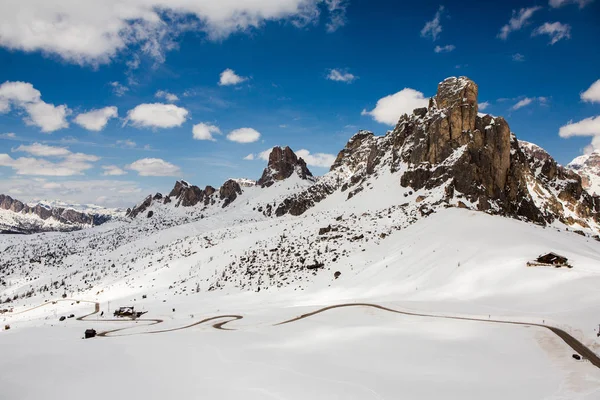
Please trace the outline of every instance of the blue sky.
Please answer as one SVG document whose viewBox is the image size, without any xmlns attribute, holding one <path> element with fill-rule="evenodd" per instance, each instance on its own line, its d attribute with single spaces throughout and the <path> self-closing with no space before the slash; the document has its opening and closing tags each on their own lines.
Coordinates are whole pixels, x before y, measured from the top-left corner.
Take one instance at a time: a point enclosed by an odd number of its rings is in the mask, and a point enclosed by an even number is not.
<svg viewBox="0 0 600 400">
<path fill-rule="evenodd" d="M 490 114 L 504 116 L 519 138 L 540 144 L 562 163 L 600 147 L 600 83 L 594 85 L 600 78 L 600 0 L 569 0 L 485 2 L 477 1 L 422 1 L 405 5 L 397 1 L 369 0 L 257 0 L 251 3 L 240 0 L 108 0 L 104 2 L 75 2 L 71 0 L 24 0 L 0 6 L 0 191 L 24 200 L 53 199 L 121 206 L 134 204 L 150 192 L 168 192 L 176 179 L 183 178 L 195 184 L 218 186 L 229 177 L 258 178 L 266 164 L 261 153 L 275 145 L 288 145 L 305 157 L 313 174 L 324 174 L 332 159 L 359 128 L 384 134 L 400 115 L 434 96 L 438 82 L 449 76 L 466 75 L 479 84 L 479 100 Z"/>
</svg>

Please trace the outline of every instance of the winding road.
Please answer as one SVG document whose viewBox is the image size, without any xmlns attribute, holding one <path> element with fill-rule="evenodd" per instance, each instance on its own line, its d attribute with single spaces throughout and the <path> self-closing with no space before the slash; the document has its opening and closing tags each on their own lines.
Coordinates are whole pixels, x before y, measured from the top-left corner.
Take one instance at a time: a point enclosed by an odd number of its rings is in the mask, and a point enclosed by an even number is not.
<svg viewBox="0 0 600 400">
<path fill-rule="evenodd" d="M 420 317 L 489 323 L 509 325 L 530 326 L 547 329 L 564 341 L 569 347 L 589 361 L 594 366 L 600 369 L 600 357 L 593 351 L 564 330 L 544 324 L 470 317 L 451 316 L 428 313 L 421 313 L 397 310 L 371 303 L 346 303 L 335 305 L 327 306 L 273 325 L 278 326 L 289 324 L 335 309 L 354 307 L 369 307 L 397 314 Z M 227 314 L 210 317 L 184 326 L 169 329 L 114 335 L 114 333 L 134 328 L 136 325 L 100 332 L 97 336 L 102 337 L 131 336 L 136 335 L 165 333 L 183 330 L 214 321 L 223 320 L 212 325 L 215 329 L 232 331 L 236 329 L 223 327 L 229 323 L 243 319 L 243 316 Z M 93 301 L 66 299 L 61 299 L 51 302 L 47 302 L 35 307 L 11 314 L 16 315 L 54 304 L 59 301 L 64 302 L 90 303 L 94 305 L 94 311 L 81 317 L 75 318 L 79 321 L 94 322 L 149 322 L 148 326 L 156 325 L 165 322 L 161 319 L 88 319 L 100 312 L 100 303 Z"/>
</svg>

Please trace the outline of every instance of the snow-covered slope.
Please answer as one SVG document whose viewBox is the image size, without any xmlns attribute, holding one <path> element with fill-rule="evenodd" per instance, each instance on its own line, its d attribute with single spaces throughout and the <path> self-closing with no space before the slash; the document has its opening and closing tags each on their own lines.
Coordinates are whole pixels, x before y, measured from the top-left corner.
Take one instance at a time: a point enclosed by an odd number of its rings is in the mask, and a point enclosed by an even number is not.
<svg viewBox="0 0 600 400">
<path fill-rule="evenodd" d="M 596 399 L 600 391 L 600 371 L 593 363 L 573 359 L 575 349 L 550 329 L 559 328 L 592 353 L 600 354 L 598 307 L 600 303 L 600 256 L 595 199 L 581 189 L 581 181 L 535 145 L 517 141 L 501 118 L 477 116 L 471 82 L 460 79 L 440 91 L 458 96 L 468 111 L 459 114 L 445 98 L 402 119 L 394 131 L 379 137 L 363 130 L 348 141 L 329 173 L 316 180 L 290 148 L 275 149 L 259 185 L 244 187 L 232 179 L 218 189 L 178 181 L 168 195 L 153 194 L 128 212 L 129 217 L 73 233 L 50 232 L 26 236 L 0 236 L 0 302 L 0 321 L 11 328 L 0 332 L 2 347 L 0 392 L 8 398 L 109 398 L 182 398 L 186 397 L 324 399 L 406 398 L 493 399 Z M 527 265 L 549 251 L 567 257 L 572 268 Z M 111 312 L 123 305 L 147 313 L 135 320 L 112 318 Z M 451 125 L 476 124 L 448 142 L 443 134 Z M 78 340 L 91 327 L 102 336 L 88 341 Z M 46 388 L 68 388 L 57 393 Z"/>
<path fill-rule="evenodd" d="M 582 182 L 585 188 L 591 193 L 600 196 L 600 151 L 596 150 L 590 154 L 583 155 L 576 158 L 570 163 L 569 162 L 568 167 L 577 172 L 582 178 Z"/>
</svg>

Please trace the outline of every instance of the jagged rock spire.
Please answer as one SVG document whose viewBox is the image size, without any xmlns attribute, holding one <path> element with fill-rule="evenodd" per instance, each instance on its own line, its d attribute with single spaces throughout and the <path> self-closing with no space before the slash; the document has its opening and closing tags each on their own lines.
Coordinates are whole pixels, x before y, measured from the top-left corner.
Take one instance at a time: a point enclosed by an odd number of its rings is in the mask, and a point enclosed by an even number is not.
<svg viewBox="0 0 600 400">
<path fill-rule="evenodd" d="M 280 181 L 288 178 L 296 172 L 301 179 L 308 179 L 313 177 L 304 160 L 300 158 L 287 146 L 284 149 L 278 146 L 273 148 L 269 156 L 268 166 L 264 171 L 261 178 L 258 180 L 257 185 L 264 187 L 269 187 L 276 181 Z"/>
</svg>

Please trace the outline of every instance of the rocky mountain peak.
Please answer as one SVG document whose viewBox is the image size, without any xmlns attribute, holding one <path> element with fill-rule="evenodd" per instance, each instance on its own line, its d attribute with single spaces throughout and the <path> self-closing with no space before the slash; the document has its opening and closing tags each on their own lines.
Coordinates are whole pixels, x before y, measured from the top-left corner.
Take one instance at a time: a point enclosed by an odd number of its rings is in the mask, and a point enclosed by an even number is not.
<svg viewBox="0 0 600 400">
<path fill-rule="evenodd" d="M 269 187 L 277 181 L 280 181 L 288 178 L 295 173 L 302 179 L 309 179 L 313 177 L 304 160 L 296 155 L 288 145 L 284 148 L 278 146 L 273 148 L 269 156 L 268 166 L 264 171 L 261 177 L 257 182 L 257 185 L 264 187 Z"/>
<path fill-rule="evenodd" d="M 450 77 L 439 83 L 437 93 L 435 97 L 435 101 L 437 108 L 441 109 L 452 108 L 457 106 L 462 107 L 468 107 L 468 109 L 475 108 L 475 116 L 477 113 L 478 86 L 473 81 L 466 77 L 462 76 L 463 77 Z"/>
</svg>

